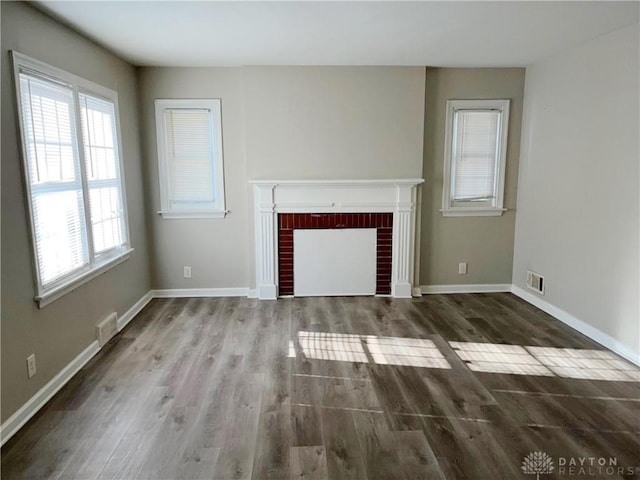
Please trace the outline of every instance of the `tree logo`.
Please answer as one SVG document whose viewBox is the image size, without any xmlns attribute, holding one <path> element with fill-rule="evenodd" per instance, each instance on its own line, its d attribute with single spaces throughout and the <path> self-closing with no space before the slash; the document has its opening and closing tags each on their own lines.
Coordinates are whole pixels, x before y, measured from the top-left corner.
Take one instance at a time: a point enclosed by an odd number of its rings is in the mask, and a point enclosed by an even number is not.
<svg viewBox="0 0 640 480">
<path fill-rule="evenodd" d="M 521 469 L 526 474 L 536 474 L 536 480 L 540 480 L 540 474 L 549 474 L 554 471 L 553 459 L 544 452 L 539 451 L 530 453 L 523 460 Z"/>
</svg>

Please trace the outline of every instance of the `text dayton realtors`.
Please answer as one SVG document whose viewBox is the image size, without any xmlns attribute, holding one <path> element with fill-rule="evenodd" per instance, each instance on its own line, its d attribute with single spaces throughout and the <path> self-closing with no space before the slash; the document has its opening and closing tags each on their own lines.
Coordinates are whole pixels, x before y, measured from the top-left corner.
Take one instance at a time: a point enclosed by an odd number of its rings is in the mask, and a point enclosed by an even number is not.
<svg viewBox="0 0 640 480">
<path fill-rule="evenodd" d="M 640 472 L 640 467 L 624 466 L 618 465 L 618 459 L 615 457 L 603 458 L 605 457 L 558 457 L 557 461 L 558 463 L 557 474 L 562 475 L 586 475 L 590 476 L 613 475 L 633 475 Z"/>
</svg>

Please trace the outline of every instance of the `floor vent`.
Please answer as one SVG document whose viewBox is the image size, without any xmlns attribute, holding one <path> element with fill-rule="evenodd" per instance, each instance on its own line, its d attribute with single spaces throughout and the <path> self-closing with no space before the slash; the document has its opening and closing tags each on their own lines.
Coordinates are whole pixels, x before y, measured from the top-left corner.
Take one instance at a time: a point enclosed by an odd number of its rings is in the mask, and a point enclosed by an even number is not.
<svg viewBox="0 0 640 480">
<path fill-rule="evenodd" d="M 527 278 L 526 285 L 529 289 L 533 290 L 542 295 L 544 295 L 544 277 L 537 273 L 531 271 L 527 271 Z"/>
<path fill-rule="evenodd" d="M 100 347 L 104 346 L 117 332 L 117 314 L 118 313 L 114 312 L 96 326 L 96 334 L 98 342 Z"/>
</svg>

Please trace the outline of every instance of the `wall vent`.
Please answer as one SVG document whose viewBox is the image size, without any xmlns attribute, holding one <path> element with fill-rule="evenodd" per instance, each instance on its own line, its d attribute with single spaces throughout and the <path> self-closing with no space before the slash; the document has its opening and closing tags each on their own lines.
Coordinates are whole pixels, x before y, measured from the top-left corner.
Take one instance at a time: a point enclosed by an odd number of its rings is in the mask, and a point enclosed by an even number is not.
<svg viewBox="0 0 640 480">
<path fill-rule="evenodd" d="M 118 330 L 117 325 L 117 314 L 118 313 L 114 312 L 96 326 L 96 336 L 100 347 L 102 347 L 116 334 Z"/>
<path fill-rule="evenodd" d="M 531 271 L 527 271 L 527 276 L 526 285 L 529 289 L 533 290 L 542 295 L 544 295 L 544 277 L 537 273 Z"/>
</svg>

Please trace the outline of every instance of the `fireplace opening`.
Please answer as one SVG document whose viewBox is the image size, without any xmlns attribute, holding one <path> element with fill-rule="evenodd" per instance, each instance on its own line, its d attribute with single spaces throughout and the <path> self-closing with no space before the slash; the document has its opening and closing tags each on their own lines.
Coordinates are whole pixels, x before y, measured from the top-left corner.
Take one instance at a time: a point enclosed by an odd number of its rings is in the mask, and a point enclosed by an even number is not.
<svg viewBox="0 0 640 480">
<path fill-rule="evenodd" d="M 393 213 L 278 213 L 278 260 L 279 296 L 293 296 L 295 291 L 294 278 L 294 230 L 299 229 L 357 229 L 361 228 L 376 229 L 375 293 L 379 295 L 391 295 Z"/>
</svg>

